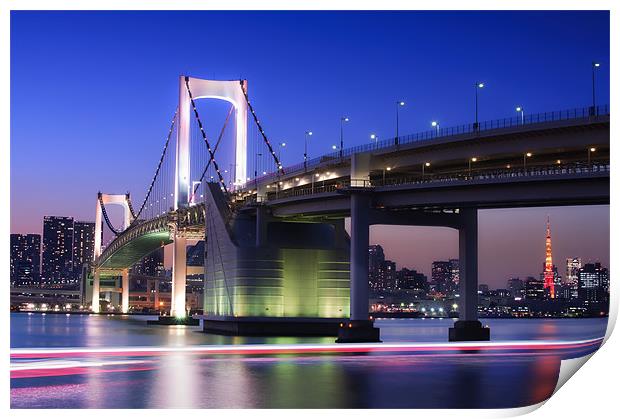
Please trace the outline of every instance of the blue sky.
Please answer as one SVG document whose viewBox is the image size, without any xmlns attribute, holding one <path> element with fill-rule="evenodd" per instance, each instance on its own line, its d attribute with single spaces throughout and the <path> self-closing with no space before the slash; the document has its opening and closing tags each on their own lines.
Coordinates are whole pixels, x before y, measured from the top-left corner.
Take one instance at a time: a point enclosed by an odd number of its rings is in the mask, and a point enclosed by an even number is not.
<svg viewBox="0 0 620 419">
<path fill-rule="evenodd" d="M 400 115 L 400 133 L 404 134 L 429 129 L 431 120 L 438 120 L 445 127 L 473 121 L 473 83 L 479 79 L 487 84 L 480 96 L 480 120 L 514 116 L 516 104 L 524 106 L 527 113 L 587 106 L 591 103 L 591 63 L 594 59 L 602 64 L 597 74 L 597 96 L 599 104 L 609 103 L 609 14 L 605 12 L 469 12 L 11 12 L 11 232 L 40 232 L 43 214 L 69 215 L 88 220 L 93 219 L 96 191 L 129 192 L 141 198 L 154 170 L 177 99 L 177 77 L 182 74 L 221 79 L 248 78 L 251 99 L 270 138 L 288 143 L 283 156 L 285 166 L 302 160 L 304 131 L 311 128 L 314 133 L 309 149 L 310 157 L 325 153 L 338 141 L 340 115 L 347 115 L 352 121 L 346 126 L 345 147 L 365 143 L 372 132 L 384 138 L 394 136 L 394 100 L 401 99 L 407 102 Z M 590 229 L 595 248 L 584 246 L 583 253 L 598 252 L 604 263 L 609 259 L 609 208 L 561 209 L 553 229 L 570 241 L 578 237 L 571 226 L 597 216 Z M 429 274 L 429 258 L 446 258 L 454 240 L 435 229 L 415 233 L 438 243 L 435 254 L 423 257 L 401 253 L 402 243 L 415 230 L 407 229 L 403 238 L 385 228 L 372 234 L 401 265 L 417 267 Z M 481 281 L 491 282 L 512 272 L 536 274 L 545 254 L 541 252 L 540 260 L 504 261 L 486 273 L 481 265 Z M 509 215 L 537 227 L 541 234 L 529 239 L 544 252 L 544 221 L 547 210 L 514 210 Z M 528 239 L 517 227 L 508 233 Z M 485 219 L 481 214 L 481 237 L 485 236 Z"/>
</svg>

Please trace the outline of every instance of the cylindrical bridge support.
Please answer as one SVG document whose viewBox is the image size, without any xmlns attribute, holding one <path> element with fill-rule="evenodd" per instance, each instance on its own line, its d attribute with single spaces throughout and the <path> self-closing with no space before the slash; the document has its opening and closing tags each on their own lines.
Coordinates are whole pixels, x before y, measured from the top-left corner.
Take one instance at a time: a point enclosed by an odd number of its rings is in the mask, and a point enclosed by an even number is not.
<svg viewBox="0 0 620 419">
<path fill-rule="evenodd" d="M 97 268 L 94 273 L 92 292 L 92 309 L 93 313 L 100 313 L 100 306 L 99 302 L 100 298 L 100 273 Z"/>
<path fill-rule="evenodd" d="M 368 246 L 369 242 L 369 215 L 371 196 L 367 191 L 351 192 L 351 224 L 350 259 L 350 321 L 342 323 L 338 333 L 337 343 L 362 342 L 379 342 L 379 330 L 373 326 L 373 322 L 369 318 L 369 282 L 368 278 L 369 266 Z"/>
<path fill-rule="evenodd" d="M 122 313 L 127 314 L 129 311 L 129 269 L 123 269 L 121 273 L 121 284 L 122 290 L 121 303 Z"/>
<path fill-rule="evenodd" d="M 187 240 L 186 238 L 176 236 L 173 245 L 173 262 L 171 304 L 171 316 L 178 318 L 185 318 L 187 314 L 186 311 L 186 275 L 187 271 L 186 262 L 186 250 Z"/>
<path fill-rule="evenodd" d="M 368 248 L 369 244 L 369 221 L 370 195 L 365 193 L 354 193 L 351 197 L 351 234 L 350 257 L 350 320 L 368 320 L 369 316 L 369 288 L 368 284 L 369 264 Z"/>
<path fill-rule="evenodd" d="M 481 327 L 483 326 L 478 320 L 478 214 L 476 208 L 463 208 L 459 210 L 461 221 L 461 225 L 459 229 L 459 286 L 460 290 L 459 309 L 459 319 L 449 331 L 449 341 L 481 341 L 490 339 L 490 329 Z"/>
</svg>

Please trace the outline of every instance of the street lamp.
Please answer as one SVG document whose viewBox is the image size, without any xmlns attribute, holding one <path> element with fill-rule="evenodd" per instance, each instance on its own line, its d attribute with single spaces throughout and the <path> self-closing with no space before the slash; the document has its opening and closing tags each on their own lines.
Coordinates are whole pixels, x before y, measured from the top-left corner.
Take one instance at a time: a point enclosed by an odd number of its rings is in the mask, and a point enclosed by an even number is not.
<svg viewBox="0 0 620 419">
<path fill-rule="evenodd" d="M 257 179 L 258 171 L 258 157 L 262 157 L 262 153 L 256 153 L 255 156 L 255 165 L 254 172 L 255 184 L 257 191 L 258 189 Z"/>
<path fill-rule="evenodd" d="M 519 113 L 520 113 L 521 119 L 521 124 L 524 125 L 524 110 L 522 106 L 517 106 L 516 108 L 516 112 Z"/>
<path fill-rule="evenodd" d="M 530 152 L 528 152 L 523 155 L 523 168 L 525 173 L 526 167 L 526 162 L 527 158 L 532 157 L 532 153 Z"/>
<path fill-rule="evenodd" d="M 372 133 L 370 136 L 370 138 L 373 142 L 374 140 L 375 145 L 377 144 L 378 140 L 378 136 L 376 134 Z"/>
<path fill-rule="evenodd" d="M 425 175 L 425 169 L 426 167 L 430 167 L 431 165 L 431 163 L 430 162 L 426 162 L 422 164 L 422 177 L 426 176 Z"/>
<path fill-rule="evenodd" d="M 388 172 L 392 170 L 393 169 L 389 166 L 383 169 L 383 185 L 385 185 L 385 172 L 388 171 Z"/>
<path fill-rule="evenodd" d="M 468 160 L 468 168 L 470 178 L 471 176 L 472 163 L 478 162 L 477 161 L 477 157 L 473 157 Z"/>
<path fill-rule="evenodd" d="M 340 156 L 342 159 L 343 145 L 343 126 L 344 122 L 349 122 L 349 118 L 345 116 L 342 116 L 340 120 L 341 124 L 340 125 Z"/>
<path fill-rule="evenodd" d="M 594 147 L 589 147 L 588 150 L 588 166 L 592 165 L 591 164 L 591 153 L 596 152 L 596 148 Z"/>
<path fill-rule="evenodd" d="M 281 165 L 282 163 L 281 155 L 283 147 L 286 147 L 286 143 L 284 142 L 282 142 L 278 144 L 280 148 L 279 147 L 278 155 L 278 159 Z"/>
<path fill-rule="evenodd" d="M 596 106 L 595 87 L 595 70 L 600 67 L 600 63 L 594 62 L 592 62 L 592 108 L 590 113 L 592 117 L 593 116 L 596 115 Z"/>
<path fill-rule="evenodd" d="M 439 130 L 440 126 L 438 122 L 436 121 L 432 121 L 431 124 L 432 127 L 436 128 L 436 136 L 439 136 Z"/>
<path fill-rule="evenodd" d="M 481 82 L 476 82 L 475 85 L 475 118 L 474 131 L 479 131 L 478 112 L 478 90 L 483 88 L 485 83 Z"/>
<path fill-rule="evenodd" d="M 395 144 L 398 145 L 399 141 L 399 108 L 405 105 L 405 103 L 406 102 L 398 100 L 400 101 L 396 101 L 396 131 Z"/>
<path fill-rule="evenodd" d="M 313 135 L 313 132 L 309 130 L 305 132 L 304 143 L 304 171 L 308 170 L 307 169 L 307 145 L 308 137 Z"/>
</svg>

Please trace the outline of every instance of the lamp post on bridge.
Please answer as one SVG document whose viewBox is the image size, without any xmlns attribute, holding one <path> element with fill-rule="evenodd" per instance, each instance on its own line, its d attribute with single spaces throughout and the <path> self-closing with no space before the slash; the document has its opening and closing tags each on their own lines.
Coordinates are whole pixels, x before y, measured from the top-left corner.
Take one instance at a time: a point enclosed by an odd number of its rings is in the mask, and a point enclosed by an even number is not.
<svg viewBox="0 0 620 419">
<path fill-rule="evenodd" d="M 600 63 L 596 62 L 592 62 L 592 108 L 590 113 L 591 117 L 596 115 L 596 105 L 595 86 L 595 75 L 596 69 L 600 67 Z"/>
<path fill-rule="evenodd" d="M 440 126 L 439 122 L 435 121 L 432 121 L 430 125 L 436 129 L 436 137 L 440 136 L 439 135 L 439 132 Z"/>
<path fill-rule="evenodd" d="M 524 108 L 521 106 L 517 106 L 516 109 L 515 109 L 518 114 L 520 114 L 521 118 L 521 125 L 524 125 Z"/>
<path fill-rule="evenodd" d="M 399 145 L 399 108 L 404 106 L 405 102 L 400 100 L 396 102 L 396 130 L 395 145 Z"/>
<path fill-rule="evenodd" d="M 528 152 L 523 155 L 523 169 L 525 174 L 526 168 L 526 164 L 527 158 L 532 157 L 532 153 L 530 152 Z"/>
<path fill-rule="evenodd" d="M 472 163 L 478 162 L 477 161 L 477 157 L 473 157 L 468 160 L 468 167 L 469 177 L 471 178 Z"/>
<path fill-rule="evenodd" d="M 349 122 L 349 118 L 345 116 L 342 116 L 340 120 L 340 149 L 339 153 L 341 160 L 343 156 L 343 147 L 344 149 L 343 140 L 343 128 L 344 122 Z"/>
<path fill-rule="evenodd" d="M 385 176 L 387 170 L 388 172 L 392 170 L 393 169 L 389 166 L 383 169 L 383 185 L 381 186 L 385 186 Z"/>
<path fill-rule="evenodd" d="M 378 140 L 378 136 L 376 134 L 372 133 L 371 135 L 370 133 L 370 137 L 371 141 L 374 141 L 376 147 Z"/>
<path fill-rule="evenodd" d="M 262 157 L 262 153 L 256 153 L 255 156 L 254 178 L 255 180 L 255 188 L 258 192 L 258 183 L 257 179 L 258 173 L 258 157 Z"/>
<path fill-rule="evenodd" d="M 485 83 L 481 82 L 476 82 L 475 85 L 475 116 L 474 131 L 477 132 L 479 131 L 478 110 L 478 90 L 483 88 Z"/>
<path fill-rule="evenodd" d="M 310 130 L 306 131 L 305 130 L 304 143 L 304 172 L 308 171 L 307 170 L 307 147 L 308 137 L 313 135 L 313 132 Z"/>
<path fill-rule="evenodd" d="M 422 164 L 422 176 L 424 179 L 425 173 L 425 169 L 426 167 L 430 167 L 431 165 L 431 163 L 430 162 L 426 162 Z"/>
<path fill-rule="evenodd" d="M 591 165 L 591 153 L 596 152 L 596 148 L 594 147 L 589 147 L 588 150 L 588 167 L 592 166 Z"/>
</svg>

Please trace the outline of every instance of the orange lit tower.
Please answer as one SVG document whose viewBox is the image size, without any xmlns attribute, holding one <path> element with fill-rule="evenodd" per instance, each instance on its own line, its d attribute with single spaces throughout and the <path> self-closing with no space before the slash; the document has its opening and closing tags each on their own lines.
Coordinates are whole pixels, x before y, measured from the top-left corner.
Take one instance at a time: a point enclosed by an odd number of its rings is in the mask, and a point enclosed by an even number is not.
<svg viewBox="0 0 620 419">
<path fill-rule="evenodd" d="M 546 241 L 546 256 L 545 260 L 544 281 L 544 288 L 549 290 L 549 295 L 551 299 L 555 298 L 554 279 L 554 275 L 552 257 L 551 235 L 550 232 L 550 222 L 548 216 L 547 220 Z"/>
</svg>

